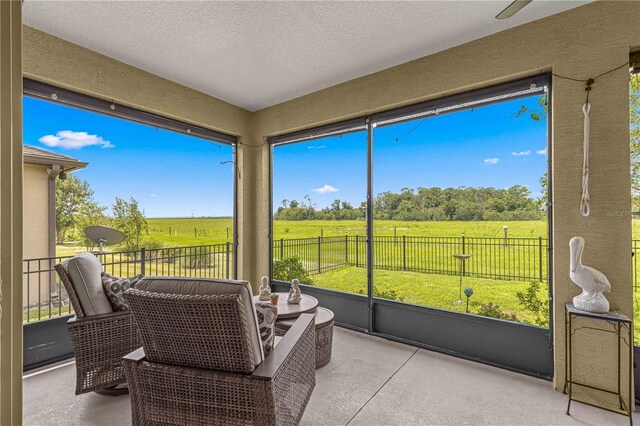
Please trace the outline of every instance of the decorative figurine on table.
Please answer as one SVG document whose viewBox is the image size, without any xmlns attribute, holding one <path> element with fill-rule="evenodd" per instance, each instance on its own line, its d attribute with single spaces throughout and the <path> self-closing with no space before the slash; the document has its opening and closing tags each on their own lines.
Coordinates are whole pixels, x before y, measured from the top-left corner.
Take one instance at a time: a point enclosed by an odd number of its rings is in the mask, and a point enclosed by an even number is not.
<svg viewBox="0 0 640 426">
<path fill-rule="evenodd" d="M 299 285 L 300 284 L 298 279 L 293 279 L 291 288 L 289 292 L 287 303 L 290 304 L 300 304 L 301 300 L 301 293 Z"/>
<path fill-rule="evenodd" d="M 270 301 L 271 299 L 271 289 L 269 285 L 269 279 L 266 275 L 261 278 L 261 285 L 259 291 L 259 300 L 262 301 Z"/>
<path fill-rule="evenodd" d="M 610 292 L 611 285 L 606 276 L 599 271 L 591 267 L 582 264 L 582 255 L 585 244 L 584 238 L 577 236 L 570 239 L 570 277 L 573 282 L 583 289 L 582 293 L 573 299 L 573 303 L 576 308 L 586 311 L 596 313 L 607 313 L 609 310 L 609 303 L 602 292 Z"/>
</svg>

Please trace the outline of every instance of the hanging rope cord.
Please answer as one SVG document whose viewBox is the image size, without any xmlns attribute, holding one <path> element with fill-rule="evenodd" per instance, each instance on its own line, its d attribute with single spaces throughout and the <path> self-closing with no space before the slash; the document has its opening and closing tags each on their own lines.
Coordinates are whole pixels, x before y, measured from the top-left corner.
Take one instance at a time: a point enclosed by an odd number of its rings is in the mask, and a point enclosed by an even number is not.
<svg viewBox="0 0 640 426">
<path fill-rule="evenodd" d="M 554 77 L 582 83 L 586 85 L 585 89 L 586 93 L 586 99 L 583 105 L 582 110 L 584 116 L 583 131 L 583 155 L 582 178 L 582 192 L 580 204 L 580 214 L 584 217 L 590 216 L 589 174 L 589 159 L 590 137 L 590 117 L 589 115 L 591 108 L 589 101 L 589 94 L 592 89 L 593 84 L 600 78 L 611 73 L 628 66 L 630 62 L 633 63 L 636 59 L 640 58 L 640 54 L 637 53 L 630 61 L 600 74 L 593 78 L 585 79 L 578 79 L 557 74 L 551 73 Z"/>
<path fill-rule="evenodd" d="M 589 149 L 590 121 L 589 114 L 591 106 L 588 102 L 583 105 L 582 109 L 584 116 L 584 128 L 583 151 L 582 185 L 582 195 L 580 205 L 580 212 L 583 217 L 588 217 L 590 213 L 589 186 Z"/>
</svg>

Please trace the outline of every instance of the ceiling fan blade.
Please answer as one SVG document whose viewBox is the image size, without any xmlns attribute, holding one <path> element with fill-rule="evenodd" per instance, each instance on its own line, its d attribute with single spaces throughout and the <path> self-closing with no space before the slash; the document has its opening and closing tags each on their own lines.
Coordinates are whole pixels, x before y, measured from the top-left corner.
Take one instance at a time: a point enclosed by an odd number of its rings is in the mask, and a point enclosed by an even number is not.
<svg viewBox="0 0 640 426">
<path fill-rule="evenodd" d="M 498 19 L 505 19 L 510 18 L 531 2 L 533 0 L 515 0 L 510 4 L 501 12 L 494 18 Z"/>
</svg>

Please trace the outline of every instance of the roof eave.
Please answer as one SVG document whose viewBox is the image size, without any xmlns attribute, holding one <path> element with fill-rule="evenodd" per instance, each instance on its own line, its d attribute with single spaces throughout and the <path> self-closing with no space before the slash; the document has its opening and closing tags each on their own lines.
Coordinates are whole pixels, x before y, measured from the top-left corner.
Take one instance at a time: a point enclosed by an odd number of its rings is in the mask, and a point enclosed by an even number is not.
<svg viewBox="0 0 640 426">
<path fill-rule="evenodd" d="M 88 163 L 75 160 L 52 159 L 48 159 L 36 156 L 24 155 L 23 159 L 24 163 L 48 166 L 52 166 L 56 165 L 60 166 L 67 172 L 71 172 L 83 169 L 88 165 Z"/>
</svg>

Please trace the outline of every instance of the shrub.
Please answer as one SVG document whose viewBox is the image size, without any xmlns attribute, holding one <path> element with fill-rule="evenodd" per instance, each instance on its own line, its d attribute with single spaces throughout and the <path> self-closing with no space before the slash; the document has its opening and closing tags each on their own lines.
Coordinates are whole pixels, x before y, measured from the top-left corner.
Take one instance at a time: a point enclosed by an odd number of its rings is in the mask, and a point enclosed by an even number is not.
<svg viewBox="0 0 640 426">
<path fill-rule="evenodd" d="M 477 315 L 500 319 L 512 321 L 517 321 L 517 318 L 515 314 L 513 314 L 501 311 L 499 305 L 494 305 L 492 301 L 487 304 L 481 306 L 478 310 Z"/>
<path fill-rule="evenodd" d="M 286 281 L 288 282 L 297 279 L 302 283 L 310 285 L 314 284 L 308 273 L 305 269 L 301 261 L 297 256 L 287 258 L 273 260 L 273 279 L 277 280 Z"/>
<path fill-rule="evenodd" d="M 374 297 L 379 298 L 390 300 L 404 301 L 404 296 L 400 295 L 393 289 L 387 290 L 380 290 L 374 287 L 373 293 Z M 360 289 L 357 293 L 364 295 L 366 294 L 366 290 Z"/>
<path fill-rule="evenodd" d="M 146 253 L 145 257 L 148 259 L 157 258 L 160 251 L 164 246 L 163 242 L 156 239 L 145 239 L 143 243 L 143 247 L 145 248 Z"/>
<path fill-rule="evenodd" d="M 212 254 L 208 253 L 187 253 L 182 260 L 182 265 L 187 269 L 205 269 L 210 268 L 215 266 L 214 258 Z"/>
<path fill-rule="evenodd" d="M 523 307 L 531 312 L 535 316 L 534 323 L 539 326 L 548 327 L 549 325 L 549 303 L 546 296 L 540 296 L 541 283 L 537 281 L 532 281 L 524 291 L 518 291 L 516 295 L 518 300 Z"/>
</svg>

